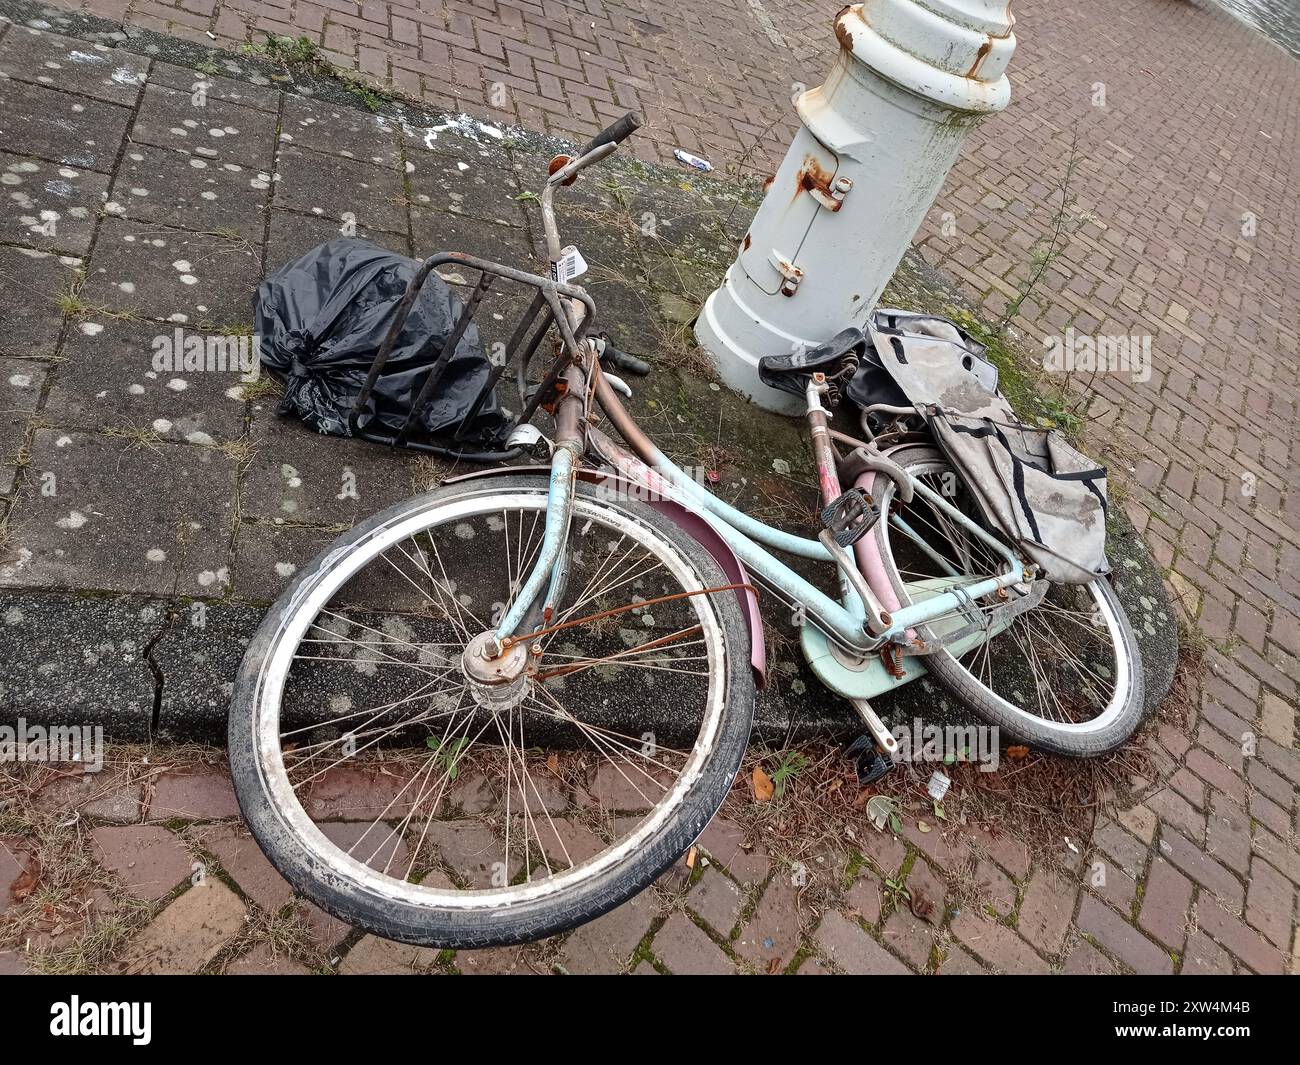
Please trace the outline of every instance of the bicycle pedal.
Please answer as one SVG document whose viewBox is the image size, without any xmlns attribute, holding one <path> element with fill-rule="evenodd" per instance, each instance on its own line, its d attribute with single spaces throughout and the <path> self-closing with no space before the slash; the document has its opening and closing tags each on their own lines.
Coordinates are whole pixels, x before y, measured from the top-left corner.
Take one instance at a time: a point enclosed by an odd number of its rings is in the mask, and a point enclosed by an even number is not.
<svg viewBox="0 0 1300 1065">
<path fill-rule="evenodd" d="M 855 487 L 845 491 L 823 509 L 820 516 L 823 526 L 830 531 L 838 545 L 846 548 L 856 543 L 872 529 L 880 515 L 879 509 L 867 494 Z"/>
<path fill-rule="evenodd" d="M 881 779 L 895 767 L 893 760 L 880 752 L 870 734 L 863 734 L 853 741 L 845 750 L 845 756 L 854 758 L 858 783 L 863 786 L 871 784 Z"/>
</svg>

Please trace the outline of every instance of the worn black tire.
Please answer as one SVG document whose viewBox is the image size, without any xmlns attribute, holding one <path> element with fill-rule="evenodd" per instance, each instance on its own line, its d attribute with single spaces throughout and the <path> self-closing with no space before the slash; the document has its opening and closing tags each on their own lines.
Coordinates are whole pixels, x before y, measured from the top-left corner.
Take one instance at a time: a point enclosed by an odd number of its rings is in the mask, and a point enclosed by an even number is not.
<svg viewBox="0 0 1300 1065">
<path fill-rule="evenodd" d="M 1126 614 L 1107 578 L 1099 578 L 1090 586 L 1115 614 L 1123 651 L 1132 667 L 1132 681 L 1124 703 L 1112 720 L 1096 728 L 1073 730 L 1038 719 L 1017 709 L 988 690 L 947 649 L 925 656 L 926 669 L 951 693 L 981 719 L 999 728 L 1007 737 L 1045 751 L 1072 757 L 1096 757 L 1122 746 L 1140 724 L 1143 715 L 1145 683 L 1140 651 Z M 896 567 L 890 564 L 887 523 L 882 520 L 873 531 L 895 593 L 904 604 L 908 603 L 905 584 Z M 948 462 L 938 449 L 921 447 L 907 450 L 893 456 L 905 470 L 936 461 Z M 895 487 L 892 482 L 882 477 L 874 496 L 884 514 L 894 501 Z"/>
<path fill-rule="evenodd" d="M 676 809 L 643 846 L 622 863 L 553 897 L 472 913 L 393 900 L 331 868 L 291 826 L 269 796 L 256 738 L 257 700 L 270 653 L 299 595 L 330 570 L 340 549 L 353 546 L 387 524 L 465 493 L 510 491 L 545 494 L 547 486 L 543 478 L 505 475 L 449 485 L 391 507 L 344 534 L 306 566 L 272 607 L 248 646 L 234 686 L 228 729 L 229 756 L 237 797 L 244 817 L 267 858 L 296 889 L 338 918 L 394 941 L 446 948 L 477 948 L 526 942 L 566 931 L 602 915 L 647 887 L 679 858 L 699 836 L 725 799 L 743 758 L 749 736 L 755 693 L 747 626 L 735 596 L 711 596 L 726 652 L 724 703 L 714 748 Z M 601 498 L 601 505 L 620 509 L 671 541 L 705 587 L 730 583 L 711 554 L 672 520 L 644 503 Z M 580 483 L 579 495 L 595 498 L 592 487 Z"/>
</svg>

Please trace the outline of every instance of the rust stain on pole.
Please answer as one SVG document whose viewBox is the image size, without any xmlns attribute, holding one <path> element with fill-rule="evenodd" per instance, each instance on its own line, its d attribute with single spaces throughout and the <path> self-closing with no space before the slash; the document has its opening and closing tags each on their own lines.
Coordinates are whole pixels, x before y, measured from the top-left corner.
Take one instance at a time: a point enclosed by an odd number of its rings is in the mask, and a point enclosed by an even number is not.
<svg viewBox="0 0 1300 1065">
<path fill-rule="evenodd" d="M 792 201 L 797 200 L 800 194 L 806 193 L 811 196 L 824 208 L 831 212 L 838 212 L 845 196 L 852 189 L 852 181 L 846 178 L 836 179 L 834 172 L 827 169 L 820 160 L 811 154 L 806 154 L 802 164 L 795 176 L 795 192 Z"/>
<path fill-rule="evenodd" d="M 851 32 L 842 20 L 846 13 L 850 11 L 851 5 L 845 5 L 836 15 L 833 22 L 834 31 L 842 48 L 851 51 L 853 47 L 853 38 Z"/>
<path fill-rule="evenodd" d="M 992 39 L 988 37 L 980 46 L 976 58 L 971 67 L 966 73 L 965 77 L 970 78 L 975 78 L 981 65 L 992 49 Z"/>
<path fill-rule="evenodd" d="M 829 195 L 830 191 L 830 184 L 834 175 L 823 167 L 819 160 L 811 155 L 806 155 L 802 165 L 796 175 L 796 198 L 800 193 L 820 190 Z"/>
</svg>

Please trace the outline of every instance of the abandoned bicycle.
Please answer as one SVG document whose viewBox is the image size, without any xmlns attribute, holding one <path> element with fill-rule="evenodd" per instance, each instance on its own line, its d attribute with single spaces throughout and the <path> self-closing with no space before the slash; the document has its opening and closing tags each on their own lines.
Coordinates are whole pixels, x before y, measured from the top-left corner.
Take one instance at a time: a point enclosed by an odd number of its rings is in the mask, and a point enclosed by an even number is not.
<svg viewBox="0 0 1300 1065">
<path fill-rule="evenodd" d="M 802 609 L 801 647 L 818 680 L 856 708 L 884 765 L 898 746 L 869 701 L 929 672 L 974 713 L 1016 738 L 1070 756 L 1100 753 L 1123 743 L 1141 717 L 1144 676 L 1131 628 L 1106 578 L 1056 585 L 1022 552 L 985 528 L 949 460 L 905 407 L 877 410 L 871 440 L 831 431 L 827 417 L 850 365 L 836 355 L 772 360 L 767 370 L 804 395 L 824 510 L 815 539 L 776 529 L 730 506 L 681 470 L 640 430 L 615 394 L 626 386 L 603 365 L 590 294 L 568 280 L 552 201 L 558 189 L 610 154 L 639 123 L 628 115 L 573 157 L 557 158 L 539 201 L 553 276 L 544 277 L 452 252 L 423 262 L 371 372 L 377 374 L 416 290 L 442 264 L 481 273 L 465 304 L 465 322 L 495 278 L 525 287 L 533 301 L 509 348 L 531 355 L 548 329 L 558 335 L 558 357 L 531 394 L 523 423 L 540 407 L 554 414 L 547 467 L 499 467 L 463 477 L 383 511 L 345 534 L 300 571 L 255 633 L 235 683 L 229 727 L 230 757 L 241 808 L 266 855 L 299 890 L 338 917 L 398 941 L 459 948 L 523 942 L 571 928 L 618 905 L 654 881 L 693 843 L 727 796 L 744 755 L 765 658 L 757 586 Z M 833 594 L 796 573 L 778 553 L 822 564 Z M 602 413 L 626 446 L 599 428 Z"/>
</svg>

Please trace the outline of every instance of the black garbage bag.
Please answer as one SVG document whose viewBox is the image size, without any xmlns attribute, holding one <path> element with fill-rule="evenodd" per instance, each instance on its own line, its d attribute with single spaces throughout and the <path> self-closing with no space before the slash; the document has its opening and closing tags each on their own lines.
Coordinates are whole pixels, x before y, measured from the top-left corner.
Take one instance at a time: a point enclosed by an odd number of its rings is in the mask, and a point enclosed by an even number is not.
<svg viewBox="0 0 1300 1065">
<path fill-rule="evenodd" d="M 339 238 L 324 243 L 274 272 L 261 283 L 254 298 L 254 325 L 261 342 L 261 363 L 287 386 L 279 413 L 293 413 L 322 433 L 349 436 L 349 414 L 391 324 L 397 306 L 418 269 L 418 262 L 358 238 Z M 436 273 L 431 273 L 413 304 L 400 335 L 358 421 L 359 428 L 395 432 L 401 428 L 462 308 L 462 301 Z M 475 324 L 471 321 L 416 426 L 433 437 L 459 430 L 491 369 Z M 491 393 L 461 438 L 466 443 L 485 444 L 496 440 L 507 427 L 507 419 Z"/>
</svg>

